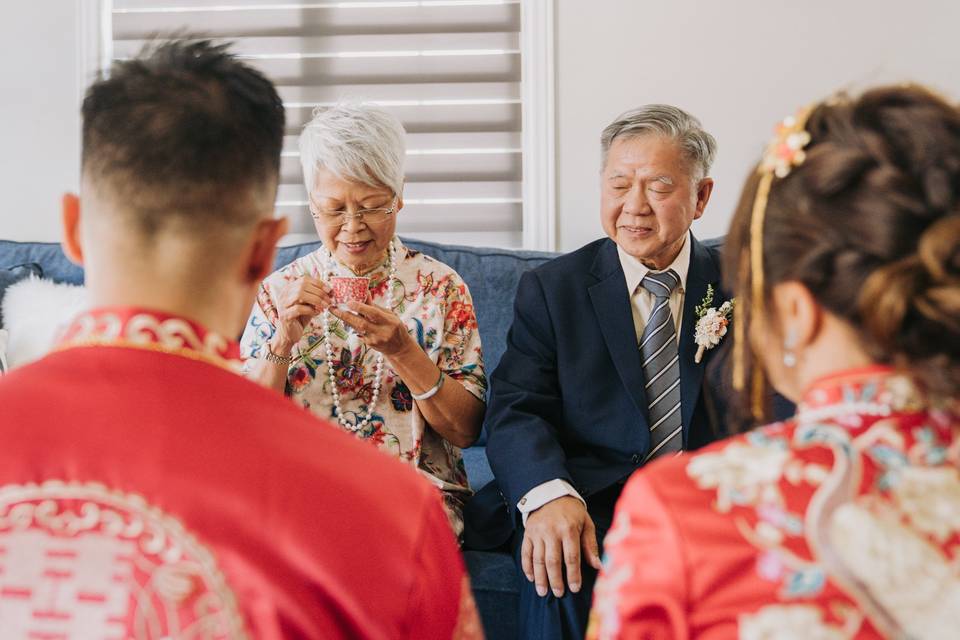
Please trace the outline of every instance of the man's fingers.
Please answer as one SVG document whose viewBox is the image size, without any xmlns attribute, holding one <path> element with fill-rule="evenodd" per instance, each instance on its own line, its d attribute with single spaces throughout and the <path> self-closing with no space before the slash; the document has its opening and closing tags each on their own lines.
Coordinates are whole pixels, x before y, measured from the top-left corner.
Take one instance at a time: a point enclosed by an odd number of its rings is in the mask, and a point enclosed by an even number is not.
<svg viewBox="0 0 960 640">
<path fill-rule="evenodd" d="M 546 596 L 548 592 L 548 577 L 545 562 L 545 552 L 543 540 L 537 540 L 533 542 L 533 561 L 534 579 L 538 595 L 542 597 Z"/>
<path fill-rule="evenodd" d="M 521 549 L 521 566 L 524 574 L 529 582 L 534 582 L 533 560 L 533 543 L 530 537 L 525 532 Z"/>
<path fill-rule="evenodd" d="M 563 576 L 563 553 L 561 541 L 555 538 L 549 537 L 545 542 L 545 553 L 546 569 L 551 588 L 555 596 L 559 598 L 563 595 L 565 586 Z"/>
<path fill-rule="evenodd" d="M 563 538 L 563 552 L 567 581 L 571 591 L 575 593 L 579 591 L 581 587 L 580 550 L 580 541 L 572 536 Z"/>
<path fill-rule="evenodd" d="M 586 561 L 595 569 L 600 570 L 602 566 L 601 559 L 599 553 L 595 526 L 590 517 L 588 515 L 581 536 L 581 544 Z"/>
</svg>

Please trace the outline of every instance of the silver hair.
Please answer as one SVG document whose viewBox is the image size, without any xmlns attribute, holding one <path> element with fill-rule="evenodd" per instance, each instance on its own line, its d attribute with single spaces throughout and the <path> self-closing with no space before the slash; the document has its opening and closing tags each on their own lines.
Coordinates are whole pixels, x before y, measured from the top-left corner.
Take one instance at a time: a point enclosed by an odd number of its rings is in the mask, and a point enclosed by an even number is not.
<svg viewBox="0 0 960 640">
<path fill-rule="evenodd" d="M 402 194 L 404 179 L 404 165 L 406 153 L 405 130 L 398 119 L 386 111 L 369 103 L 341 102 L 329 107 L 319 107 L 314 110 L 312 119 L 304 128 L 299 138 L 299 150 L 305 185 L 309 194 L 315 188 L 316 172 L 322 168 L 330 171 L 339 178 L 358 182 L 373 187 L 387 187 L 398 195 Z"/>
<path fill-rule="evenodd" d="M 716 154 L 717 146 L 715 138 L 703 128 L 699 120 L 686 112 L 674 106 L 662 104 L 649 104 L 622 113 L 602 131 L 601 140 L 602 166 L 606 166 L 608 151 L 615 140 L 623 138 L 632 138 L 650 134 L 661 135 L 672 139 L 678 143 L 684 155 L 695 171 L 691 171 L 692 178 L 697 182 L 708 175 Z"/>
</svg>

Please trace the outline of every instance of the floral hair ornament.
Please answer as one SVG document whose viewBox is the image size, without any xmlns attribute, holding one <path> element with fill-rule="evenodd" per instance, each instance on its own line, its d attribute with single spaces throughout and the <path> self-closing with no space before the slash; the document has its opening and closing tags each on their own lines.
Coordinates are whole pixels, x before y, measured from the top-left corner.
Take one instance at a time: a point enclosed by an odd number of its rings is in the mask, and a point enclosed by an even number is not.
<svg viewBox="0 0 960 640">
<path fill-rule="evenodd" d="M 811 137 L 805 128 L 808 119 L 813 110 L 813 106 L 806 106 L 776 126 L 774 137 L 768 145 L 758 168 L 760 178 L 751 214 L 749 254 L 749 262 L 741 260 L 741 271 L 749 270 L 751 278 L 751 298 L 750 303 L 752 318 L 760 318 L 763 313 L 763 247 L 762 242 L 765 216 L 770 191 L 774 178 L 782 179 L 788 176 L 794 168 L 800 166 L 806 159 L 805 147 L 810 143 Z M 743 305 L 736 305 L 734 309 L 735 317 L 735 345 L 733 379 L 734 388 L 741 392 L 745 387 L 745 322 Z M 763 418 L 764 394 L 764 381 L 762 373 L 757 373 L 752 379 L 752 410 L 757 421 Z"/>
</svg>

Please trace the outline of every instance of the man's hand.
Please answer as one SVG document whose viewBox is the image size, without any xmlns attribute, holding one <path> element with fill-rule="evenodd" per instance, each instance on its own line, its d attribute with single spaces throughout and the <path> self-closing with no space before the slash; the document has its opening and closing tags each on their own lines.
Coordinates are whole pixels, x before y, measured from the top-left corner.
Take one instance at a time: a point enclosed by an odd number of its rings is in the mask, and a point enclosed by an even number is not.
<svg viewBox="0 0 960 640">
<path fill-rule="evenodd" d="M 577 593 L 581 587 L 581 552 L 589 564 L 598 571 L 601 567 L 595 526 L 582 502 L 573 496 L 564 496 L 548 503 L 531 513 L 527 520 L 521 552 L 522 569 L 528 580 L 536 584 L 537 593 L 541 596 L 547 596 L 548 583 L 556 598 L 564 594 L 563 569 L 565 565 L 567 578 L 571 592 Z"/>
</svg>

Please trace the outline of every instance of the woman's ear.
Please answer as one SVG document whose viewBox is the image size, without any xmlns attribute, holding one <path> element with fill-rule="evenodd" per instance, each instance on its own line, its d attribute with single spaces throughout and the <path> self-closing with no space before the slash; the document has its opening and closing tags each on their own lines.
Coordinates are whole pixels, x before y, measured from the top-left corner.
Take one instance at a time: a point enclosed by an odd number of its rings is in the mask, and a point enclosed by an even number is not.
<svg viewBox="0 0 960 640">
<path fill-rule="evenodd" d="M 788 348 L 800 351 L 818 339 L 822 326 L 822 309 L 807 287 L 798 281 L 787 281 L 774 286 L 772 293 L 776 322 L 779 334 L 787 341 L 791 343 Z"/>
<path fill-rule="evenodd" d="M 73 193 L 65 193 L 62 197 L 62 247 L 67 258 L 79 266 L 83 266 L 83 253 L 80 229 L 80 197 Z"/>
</svg>

